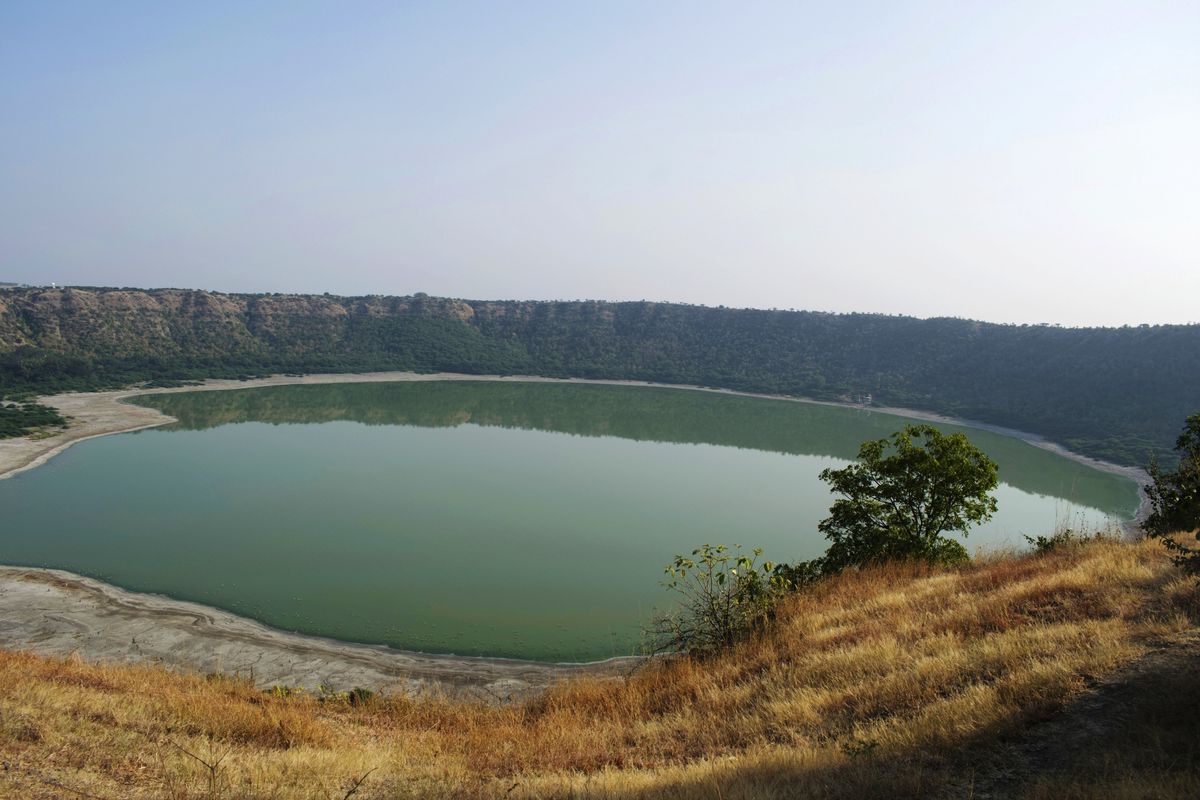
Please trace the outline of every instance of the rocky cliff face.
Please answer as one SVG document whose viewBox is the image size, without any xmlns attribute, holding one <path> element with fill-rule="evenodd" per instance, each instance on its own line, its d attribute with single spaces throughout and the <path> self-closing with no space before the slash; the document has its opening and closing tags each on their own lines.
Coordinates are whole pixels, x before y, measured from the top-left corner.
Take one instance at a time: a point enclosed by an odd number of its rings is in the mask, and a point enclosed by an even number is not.
<svg viewBox="0 0 1200 800">
<path fill-rule="evenodd" d="M 65 288 L 61 289 L 10 291 L 0 293 L 0 349 L 11 350 L 24 344 L 55 351 L 92 354 L 100 352 L 176 352 L 179 347 L 178 335 L 185 329 L 224 328 L 231 337 L 244 333 L 245 305 L 230 297 L 197 292 L 171 291 L 150 292 L 125 290 L 101 291 Z"/>
<path fill-rule="evenodd" d="M 237 295 L 178 289 L 148 290 L 58 288 L 0 290 L 0 352 L 9 352 L 21 347 L 35 347 L 62 353 L 107 357 L 142 354 L 164 357 L 186 353 L 213 353 L 263 352 L 275 347 L 288 348 L 289 337 L 311 342 L 315 336 L 325 337 L 325 345 L 344 338 L 346 325 L 355 318 L 377 319 L 418 315 L 468 322 L 476 315 L 472 306 L 464 301 L 414 297 L 381 297 L 347 298 L 324 295 Z"/>
<path fill-rule="evenodd" d="M 179 289 L 152 290 L 69 288 L 25 288 L 0 290 L 0 355 L 27 348 L 89 359 L 153 358 L 157 360 L 251 358 L 302 361 L 309 357 L 336 358 L 367 350 L 402 351 L 413 337 L 418 321 L 438 321 L 441 327 L 434 338 L 480 335 L 503 348 L 520 339 L 521 362 L 531 346 L 538 351 L 569 338 L 581 350 L 617 335 L 620 305 L 595 301 L 573 302 L 472 301 L 424 296 L 243 295 Z M 687 309 L 692 307 L 626 303 L 626 316 L 642 325 L 655 323 L 659 309 Z M 432 330 L 425 324 L 417 340 Z"/>
</svg>

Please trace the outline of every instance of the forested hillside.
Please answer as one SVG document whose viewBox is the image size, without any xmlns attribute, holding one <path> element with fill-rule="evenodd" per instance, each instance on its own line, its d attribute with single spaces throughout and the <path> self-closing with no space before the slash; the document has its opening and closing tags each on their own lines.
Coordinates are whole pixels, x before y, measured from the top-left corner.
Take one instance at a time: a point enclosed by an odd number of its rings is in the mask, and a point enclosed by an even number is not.
<svg viewBox="0 0 1200 800">
<path fill-rule="evenodd" d="M 1140 465 L 1151 451 L 1167 456 L 1182 419 L 1200 409 L 1200 326 L 1072 329 L 874 315 L 731 309 L 657 303 L 470 301 L 430 297 L 241 295 L 182 290 L 0 288 L 0 395 L 86 389 L 140 382 L 284 372 L 404 370 L 636 379 L 833 399 L 873 395 L 875 403 L 929 410 L 1031 431 L 1089 455 Z"/>
</svg>

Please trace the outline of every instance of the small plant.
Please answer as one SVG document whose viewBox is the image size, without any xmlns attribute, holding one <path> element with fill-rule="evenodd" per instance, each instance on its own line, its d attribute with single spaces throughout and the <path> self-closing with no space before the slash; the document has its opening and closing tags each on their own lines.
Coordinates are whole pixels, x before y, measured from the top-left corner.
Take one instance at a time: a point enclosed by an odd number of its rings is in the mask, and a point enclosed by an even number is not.
<svg viewBox="0 0 1200 800">
<path fill-rule="evenodd" d="M 320 683 L 317 690 L 316 699 L 321 703 L 342 703 L 354 706 L 362 706 L 373 702 L 376 696 L 374 691 L 360 687 L 356 687 L 348 691 L 342 691 L 330 684 Z"/>
<path fill-rule="evenodd" d="M 219 749 L 213 737 L 209 737 L 206 743 L 208 752 L 202 756 L 170 739 L 166 740 L 168 744 L 204 767 L 207 786 L 207 793 L 203 796 L 210 800 L 216 800 L 224 795 L 229 783 L 222 765 L 225 760 L 234 749 L 232 744 Z"/>
<path fill-rule="evenodd" d="M 833 572 L 826 567 L 826 562 L 822 557 L 813 560 L 797 562 L 793 564 L 779 564 L 774 567 L 773 575 L 782 579 L 789 588 L 797 590 L 813 585 Z"/>
<path fill-rule="evenodd" d="M 874 739 L 864 739 L 854 738 L 842 745 L 842 751 L 852 758 L 864 757 L 872 755 L 876 752 L 879 746 L 879 742 Z"/>
<path fill-rule="evenodd" d="M 1073 523 L 1061 520 L 1051 535 L 1023 536 L 1037 555 L 1042 555 L 1065 548 L 1081 546 L 1088 543 L 1106 539 L 1114 540 L 1120 538 L 1119 530 L 1111 526 L 1107 528 L 1089 526 L 1084 516 L 1080 514 Z"/>
<path fill-rule="evenodd" d="M 349 693 L 344 691 L 338 691 L 332 684 L 322 683 L 318 685 L 317 694 L 317 701 L 323 703 L 349 703 Z"/>
<path fill-rule="evenodd" d="M 681 597 L 679 611 L 656 619 L 652 633 L 652 651 L 659 652 L 709 653 L 727 648 L 770 619 L 775 602 L 792 586 L 786 576 L 770 561 L 758 562 L 763 550 L 756 548 L 748 555 L 744 554 L 740 544 L 731 549 L 722 544 L 705 544 L 687 556 L 677 555 L 664 571 L 669 577 L 663 585 Z"/>
<path fill-rule="evenodd" d="M 1069 528 L 1063 528 L 1048 536 L 1039 535 L 1035 536 L 1022 536 L 1030 544 L 1036 554 L 1043 555 L 1068 546 L 1076 546 L 1094 538 L 1099 538 L 1098 534 L 1094 537 L 1081 533 Z"/>
</svg>

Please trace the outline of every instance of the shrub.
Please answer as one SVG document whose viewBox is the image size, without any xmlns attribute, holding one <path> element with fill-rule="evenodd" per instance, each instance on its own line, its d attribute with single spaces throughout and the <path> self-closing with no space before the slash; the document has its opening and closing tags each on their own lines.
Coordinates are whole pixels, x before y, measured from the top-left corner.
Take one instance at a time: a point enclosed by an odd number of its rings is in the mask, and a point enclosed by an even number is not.
<svg viewBox="0 0 1200 800">
<path fill-rule="evenodd" d="M 1184 429 L 1177 440 L 1175 448 L 1180 458 L 1177 470 L 1163 471 L 1155 458 L 1147 468 L 1152 482 L 1143 488 L 1151 504 L 1151 513 L 1143 525 L 1143 530 L 1149 535 L 1160 538 L 1173 555 L 1175 562 L 1190 574 L 1200 575 L 1200 550 L 1183 545 L 1173 538 L 1174 533 L 1197 531 L 1200 527 L 1200 412 L 1187 418 Z M 1200 541 L 1200 531 L 1195 536 Z"/>
<path fill-rule="evenodd" d="M 658 618 L 652 631 L 651 649 L 655 652 L 681 652 L 700 654 L 718 651 L 729 647 L 770 618 L 775 603 L 791 586 L 785 575 L 771 561 L 757 562 L 763 551 L 755 548 L 750 556 L 743 554 L 739 544 L 731 550 L 724 545 L 706 544 L 692 552 L 691 557 L 679 555 L 664 569 L 669 578 L 663 585 L 680 596 L 679 608 L 675 612 Z"/>
<path fill-rule="evenodd" d="M 1069 527 L 1062 527 L 1049 536 L 1024 536 L 1025 540 L 1032 546 L 1034 552 L 1040 556 L 1067 547 L 1077 547 L 1092 541 L 1110 538 L 1110 534 L 1098 530 L 1090 534 L 1085 531 L 1079 531 Z"/>
<path fill-rule="evenodd" d="M 36 431 L 40 428 L 52 427 L 65 428 L 68 421 L 61 416 L 56 409 L 28 400 L 17 403 L 10 403 L 0 400 L 0 439 L 25 436 Z"/>
</svg>

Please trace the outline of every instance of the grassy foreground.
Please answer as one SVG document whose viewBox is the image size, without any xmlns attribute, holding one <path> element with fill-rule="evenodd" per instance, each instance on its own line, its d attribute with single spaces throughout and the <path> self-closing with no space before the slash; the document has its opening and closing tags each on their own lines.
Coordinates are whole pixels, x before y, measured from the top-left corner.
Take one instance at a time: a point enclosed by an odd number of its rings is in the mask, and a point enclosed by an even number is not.
<svg viewBox="0 0 1200 800">
<path fill-rule="evenodd" d="M 1200 677 L 1193 673 L 1140 719 L 1142 735 L 1121 737 L 1025 776 L 1013 773 L 1018 743 L 1041 721 L 1050 720 L 1092 680 L 1134 660 L 1159 643 L 1191 636 L 1200 617 L 1196 584 L 1179 576 L 1158 544 L 1099 541 L 1038 556 L 984 559 L 957 571 L 894 566 L 836 578 L 785 601 L 772 630 L 726 654 L 701 662 L 684 659 L 650 664 L 623 680 L 571 682 L 525 704 L 497 707 L 431 699 L 369 698 L 364 702 L 262 692 L 241 681 L 173 674 L 157 668 L 108 666 L 0 652 L 0 795 L 25 797 L 282 798 L 484 797 L 675 798 L 907 797 L 911 796 L 1200 797 L 1200 740 L 1196 740 Z M 1178 717 L 1165 732 L 1159 723 L 1173 708 Z"/>
</svg>

